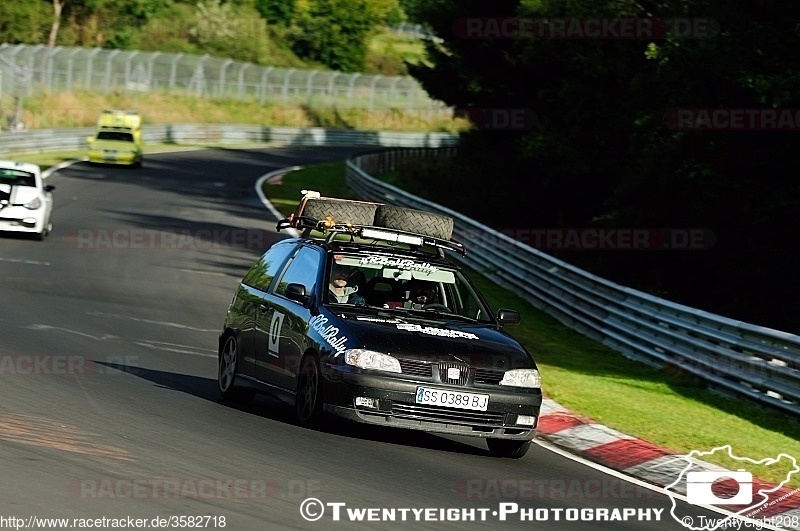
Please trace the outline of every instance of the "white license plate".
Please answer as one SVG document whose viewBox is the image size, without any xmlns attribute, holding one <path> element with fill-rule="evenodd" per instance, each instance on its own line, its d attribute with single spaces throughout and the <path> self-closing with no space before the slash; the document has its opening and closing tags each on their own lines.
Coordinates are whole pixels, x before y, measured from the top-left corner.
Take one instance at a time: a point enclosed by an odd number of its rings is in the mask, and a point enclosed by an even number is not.
<svg viewBox="0 0 800 531">
<path fill-rule="evenodd" d="M 464 392 L 459 392 L 423 387 L 418 387 L 416 394 L 416 403 L 421 404 L 440 406 L 471 410 L 486 411 L 489 400 L 489 395 Z"/>
</svg>

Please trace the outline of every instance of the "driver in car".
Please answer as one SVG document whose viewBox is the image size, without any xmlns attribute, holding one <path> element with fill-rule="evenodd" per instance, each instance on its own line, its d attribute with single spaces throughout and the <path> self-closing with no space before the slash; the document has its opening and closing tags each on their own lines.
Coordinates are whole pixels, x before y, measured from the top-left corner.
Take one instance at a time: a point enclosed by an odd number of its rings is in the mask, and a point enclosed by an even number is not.
<svg viewBox="0 0 800 531">
<path fill-rule="evenodd" d="M 428 282 L 414 279 L 409 281 L 406 285 L 406 302 L 402 305 L 406 308 L 422 309 L 427 304 L 432 301 L 432 284 Z"/>
</svg>

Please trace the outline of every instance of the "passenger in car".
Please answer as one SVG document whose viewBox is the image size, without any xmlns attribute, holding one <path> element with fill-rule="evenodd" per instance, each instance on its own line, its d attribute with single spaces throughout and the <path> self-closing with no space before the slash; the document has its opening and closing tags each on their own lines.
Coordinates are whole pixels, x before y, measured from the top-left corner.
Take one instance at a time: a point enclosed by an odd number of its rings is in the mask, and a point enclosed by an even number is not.
<svg viewBox="0 0 800 531">
<path fill-rule="evenodd" d="M 367 298 L 370 305 L 387 308 L 393 308 L 402 306 L 402 296 L 400 292 L 401 287 L 400 282 L 394 279 L 377 276 L 371 279 L 367 285 Z"/>
</svg>

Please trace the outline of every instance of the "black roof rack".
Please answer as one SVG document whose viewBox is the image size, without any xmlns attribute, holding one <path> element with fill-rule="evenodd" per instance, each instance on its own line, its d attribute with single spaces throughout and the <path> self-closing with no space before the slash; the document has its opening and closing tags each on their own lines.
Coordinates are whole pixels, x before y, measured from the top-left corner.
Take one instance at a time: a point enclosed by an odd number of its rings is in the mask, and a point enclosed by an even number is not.
<svg viewBox="0 0 800 531">
<path fill-rule="evenodd" d="M 407 244 L 411 249 L 427 246 L 436 248 L 442 256 L 445 249 L 457 252 L 462 255 L 466 255 L 466 248 L 462 243 L 451 239 L 447 240 L 423 234 L 368 224 L 355 224 L 345 221 L 336 221 L 329 216 L 322 220 L 302 214 L 307 199 L 330 199 L 336 201 L 348 201 L 334 198 L 323 198 L 316 192 L 311 192 L 303 190 L 304 196 L 293 213 L 288 217 L 279 221 L 276 226 L 277 231 L 291 227 L 302 231 L 302 237 L 306 238 L 310 237 L 312 231 L 317 231 L 324 235 L 326 242 L 331 243 L 337 235 L 349 235 L 352 242 L 355 238 L 392 243 Z M 382 203 L 355 201 L 353 203 L 378 205 Z"/>
</svg>

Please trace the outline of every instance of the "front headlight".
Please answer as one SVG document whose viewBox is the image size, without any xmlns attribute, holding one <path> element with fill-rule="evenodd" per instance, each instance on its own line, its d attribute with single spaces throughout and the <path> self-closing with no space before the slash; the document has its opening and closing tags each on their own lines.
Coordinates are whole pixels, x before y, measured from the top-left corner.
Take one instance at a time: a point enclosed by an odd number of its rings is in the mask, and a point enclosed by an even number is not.
<svg viewBox="0 0 800 531">
<path fill-rule="evenodd" d="M 395 358 L 389 355 L 377 352 L 361 349 L 350 349 L 345 352 L 345 362 L 350 365 L 364 369 L 381 370 L 381 371 L 402 373 L 399 361 Z"/>
<path fill-rule="evenodd" d="M 23 205 L 26 208 L 31 210 L 35 210 L 41 207 L 42 203 L 41 198 L 37 197 L 28 203 Z"/>
<path fill-rule="evenodd" d="M 541 388 L 541 377 L 537 369 L 517 369 L 506 371 L 500 383 L 502 385 L 518 387 L 537 388 Z"/>
</svg>

